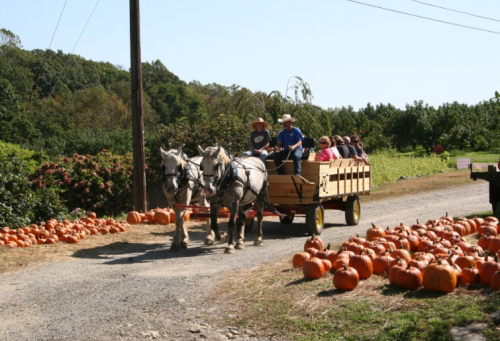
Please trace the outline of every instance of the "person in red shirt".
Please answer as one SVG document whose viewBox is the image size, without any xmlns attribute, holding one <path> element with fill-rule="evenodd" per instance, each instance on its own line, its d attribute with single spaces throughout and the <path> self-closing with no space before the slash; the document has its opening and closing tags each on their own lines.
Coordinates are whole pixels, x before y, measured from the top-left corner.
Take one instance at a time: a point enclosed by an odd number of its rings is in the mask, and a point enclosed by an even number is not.
<svg viewBox="0 0 500 341">
<path fill-rule="evenodd" d="M 333 152 L 330 148 L 331 142 L 328 136 L 322 136 L 319 140 L 320 148 L 321 148 L 319 152 L 318 152 L 316 156 L 315 161 L 328 161 L 334 158 Z"/>
</svg>

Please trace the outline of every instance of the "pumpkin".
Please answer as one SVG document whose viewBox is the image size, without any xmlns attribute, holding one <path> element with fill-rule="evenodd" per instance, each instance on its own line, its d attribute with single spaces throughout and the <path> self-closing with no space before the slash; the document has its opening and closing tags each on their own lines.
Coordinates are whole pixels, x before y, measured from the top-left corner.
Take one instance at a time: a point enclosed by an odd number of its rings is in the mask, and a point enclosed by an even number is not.
<svg viewBox="0 0 500 341">
<path fill-rule="evenodd" d="M 389 271 L 389 264 L 393 259 L 389 254 L 388 252 L 385 253 L 375 258 L 372 263 L 373 267 L 373 273 L 377 275 L 383 275 L 388 273 Z"/>
<path fill-rule="evenodd" d="M 400 248 L 391 251 L 391 257 L 395 258 L 399 257 L 404 260 L 405 260 L 407 264 L 411 259 L 410 253 L 406 249 L 402 248 L 402 245 L 400 245 Z"/>
<path fill-rule="evenodd" d="M 396 285 L 396 283 L 395 279 L 398 271 L 407 267 L 407 265 L 404 260 L 398 258 L 398 262 L 393 266 L 389 269 L 388 277 L 390 285 Z"/>
<path fill-rule="evenodd" d="M 130 224 L 140 224 L 142 220 L 141 214 L 139 212 L 135 211 L 130 211 L 127 215 L 126 221 Z"/>
<path fill-rule="evenodd" d="M 470 264 L 469 267 L 464 268 L 463 267 L 460 281 L 460 285 L 467 286 L 471 284 L 475 284 L 479 283 L 479 271 L 474 265 Z"/>
<path fill-rule="evenodd" d="M 97 217 L 96 213 L 94 212 L 89 212 L 87 216 L 92 219 L 96 219 Z"/>
<path fill-rule="evenodd" d="M 405 289 L 415 290 L 419 289 L 423 282 L 423 277 L 421 272 L 419 269 L 412 267 L 409 263 L 406 268 L 402 268 L 397 271 L 395 278 L 395 282 L 398 287 Z"/>
<path fill-rule="evenodd" d="M 324 272 L 327 272 L 331 270 L 332 268 L 332 264 L 329 260 L 325 259 L 321 259 L 321 260 L 323 263 L 324 268 Z"/>
<path fill-rule="evenodd" d="M 496 271 L 492 276 L 490 286 L 492 290 L 500 290 L 500 271 Z"/>
<path fill-rule="evenodd" d="M 305 278 L 312 279 L 318 279 L 323 277 L 324 271 L 324 267 L 323 263 L 319 258 L 315 257 L 311 257 L 311 258 L 305 261 L 302 267 L 303 273 Z"/>
<path fill-rule="evenodd" d="M 363 252 L 364 251 L 360 251 L 358 255 L 353 255 L 355 256 L 350 257 L 349 263 L 349 267 L 355 268 L 357 270 L 360 279 L 367 279 L 371 277 L 373 273 L 373 266 L 371 258 L 365 253 L 364 255 Z"/>
<path fill-rule="evenodd" d="M 498 256 L 495 254 L 494 258 L 489 260 L 487 255 L 485 261 L 482 265 L 480 269 L 480 282 L 481 284 L 489 286 L 491 283 L 491 279 L 494 273 L 500 270 L 500 263 L 498 263 Z"/>
<path fill-rule="evenodd" d="M 304 251 L 309 248 L 314 248 L 318 250 L 322 250 L 325 249 L 325 246 L 321 238 L 317 236 L 313 235 L 311 237 L 307 239 L 304 245 Z"/>
<path fill-rule="evenodd" d="M 327 259 L 328 255 L 332 252 L 330 249 L 331 245 L 330 244 L 330 242 L 324 250 L 320 250 L 316 253 L 316 257 L 322 259 Z"/>
<path fill-rule="evenodd" d="M 158 224 L 167 225 L 170 223 L 170 215 L 168 212 L 161 210 L 159 210 L 155 212 L 154 217 L 154 222 Z"/>
<path fill-rule="evenodd" d="M 385 236 L 385 232 L 383 228 L 379 226 L 374 226 L 376 225 L 372 223 L 372 228 L 368 229 L 367 232 L 367 239 L 370 241 L 378 237 L 383 237 Z"/>
<path fill-rule="evenodd" d="M 488 250 L 493 254 L 499 251 L 500 249 L 500 237 L 494 237 L 490 239 Z"/>
<path fill-rule="evenodd" d="M 309 253 L 305 252 L 299 252 L 295 254 L 292 260 L 292 263 L 294 268 L 302 267 L 305 261 L 311 258 L 311 256 Z"/>
<path fill-rule="evenodd" d="M 474 267 L 476 267 L 476 261 L 473 256 L 469 256 L 471 255 L 464 254 L 463 256 L 460 256 L 455 259 L 454 263 L 462 269 L 467 268 L 471 265 Z"/>
<path fill-rule="evenodd" d="M 457 276 L 454 268 L 448 264 L 444 264 L 441 260 L 437 260 L 432 262 L 425 268 L 423 278 L 423 284 L 424 288 L 430 291 L 434 291 L 439 292 L 448 293 L 452 292 L 455 288 L 457 284 Z"/>
<path fill-rule="evenodd" d="M 417 256 L 417 257 L 411 260 L 408 264 L 408 266 L 410 266 L 419 270 L 422 274 L 422 276 L 425 269 L 428 264 L 428 261 L 424 260 Z"/>
<path fill-rule="evenodd" d="M 344 291 L 351 291 L 355 289 L 359 283 L 359 275 L 356 269 L 344 265 L 336 271 L 333 277 L 333 284 L 336 289 Z"/>
</svg>

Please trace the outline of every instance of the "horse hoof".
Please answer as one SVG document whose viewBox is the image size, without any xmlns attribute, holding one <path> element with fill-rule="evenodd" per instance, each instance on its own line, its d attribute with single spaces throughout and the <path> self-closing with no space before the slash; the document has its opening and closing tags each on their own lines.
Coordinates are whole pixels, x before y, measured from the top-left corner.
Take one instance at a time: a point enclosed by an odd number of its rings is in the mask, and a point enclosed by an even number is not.
<svg viewBox="0 0 500 341">
<path fill-rule="evenodd" d="M 262 246 L 263 244 L 263 243 L 260 239 L 259 241 L 255 241 L 253 245 L 256 246 Z"/>
<path fill-rule="evenodd" d="M 222 233 L 221 232 L 217 239 L 220 241 L 225 242 L 227 240 L 228 234 L 225 232 Z"/>
<path fill-rule="evenodd" d="M 209 238 L 205 239 L 204 244 L 205 245 L 212 245 L 214 244 L 214 240 L 212 239 L 207 239 Z"/>
<path fill-rule="evenodd" d="M 180 250 L 180 246 L 178 245 L 176 245 L 172 244 L 170 250 L 173 252 L 178 252 Z"/>
<path fill-rule="evenodd" d="M 228 254 L 232 254 L 235 253 L 235 250 L 233 246 L 228 247 L 226 248 L 224 253 Z"/>
<path fill-rule="evenodd" d="M 241 250 L 245 249 L 245 244 L 243 243 L 237 243 L 235 247 L 237 249 Z"/>
<path fill-rule="evenodd" d="M 182 242 L 180 248 L 183 249 L 187 249 L 188 247 L 188 243 L 184 242 Z"/>
</svg>

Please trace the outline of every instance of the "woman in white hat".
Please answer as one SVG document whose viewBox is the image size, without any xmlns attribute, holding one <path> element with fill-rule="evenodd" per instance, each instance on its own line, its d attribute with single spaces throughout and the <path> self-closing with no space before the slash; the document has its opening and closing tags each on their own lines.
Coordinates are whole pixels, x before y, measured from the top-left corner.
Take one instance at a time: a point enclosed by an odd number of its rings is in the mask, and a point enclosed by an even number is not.
<svg viewBox="0 0 500 341">
<path fill-rule="evenodd" d="M 283 129 L 278 133 L 275 149 L 275 154 L 274 161 L 277 168 L 277 174 L 284 175 L 283 159 L 293 160 L 294 164 L 294 175 L 301 175 L 301 165 L 300 161 L 302 156 L 302 143 L 304 138 L 300 129 L 291 124 L 297 120 L 287 113 L 278 121 L 283 124 Z M 281 147 L 283 150 L 279 151 Z"/>
<path fill-rule="evenodd" d="M 263 118 L 258 118 L 251 123 L 252 132 L 250 136 L 250 150 L 243 153 L 243 155 L 250 156 L 259 156 L 265 164 L 265 160 L 268 154 L 267 148 L 270 144 L 271 138 L 269 131 L 267 129 L 269 125 Z"/>
</svg>

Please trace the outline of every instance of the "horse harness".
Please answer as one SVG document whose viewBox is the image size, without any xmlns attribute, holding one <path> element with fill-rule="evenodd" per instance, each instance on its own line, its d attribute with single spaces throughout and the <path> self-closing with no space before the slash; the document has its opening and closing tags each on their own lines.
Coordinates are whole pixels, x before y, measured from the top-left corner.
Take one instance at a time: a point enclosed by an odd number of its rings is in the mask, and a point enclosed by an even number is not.
<svg viewBox="0 0 500 341">
<path fill-rule="evenodd" d="M 198 172 L 198 177 L 194 176 L 191 168 L 188 163 L 191 163 L 198 166 L 196 163 L 188 159 L 184 156 L 180 157 L 188 164 L 184 168 L 179 165 L 178 168 L 178 172 L 165 174 L 165 167 L 162 163 L 162 180 L 164 185 L 168 187 L 167 181 L 168 177 L 177 179 L 178 186 L 177 190 L 174 196 L 174 203 L 178 201 L 179 193 L 189 187 L 189 181 L 193 181 L 193 194 L 197 192 L 204 187 L 201 181 L 202 171 Z"/>
</svg>

